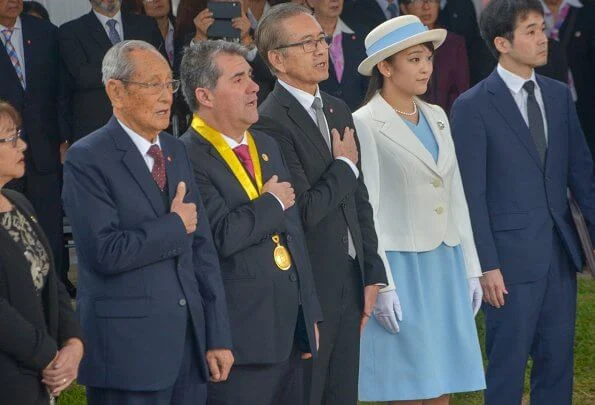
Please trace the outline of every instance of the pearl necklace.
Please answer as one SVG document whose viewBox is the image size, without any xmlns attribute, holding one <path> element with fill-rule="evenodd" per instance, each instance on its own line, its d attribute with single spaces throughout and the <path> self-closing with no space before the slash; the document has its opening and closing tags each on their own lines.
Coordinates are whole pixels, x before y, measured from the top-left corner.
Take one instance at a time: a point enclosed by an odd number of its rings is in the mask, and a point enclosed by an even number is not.
<svg viewBox="0 0 595 405">
<path fill-rule="evenodd" d="M 414 116 L 417 112 L 417 105 L 415 101 L 413 100 L 412 99 L 413 105 L 413 112 L 409 113 L 401 111 L 395 108 L 393 110 L 399 114 L 406 116 Z"/>
</svg>

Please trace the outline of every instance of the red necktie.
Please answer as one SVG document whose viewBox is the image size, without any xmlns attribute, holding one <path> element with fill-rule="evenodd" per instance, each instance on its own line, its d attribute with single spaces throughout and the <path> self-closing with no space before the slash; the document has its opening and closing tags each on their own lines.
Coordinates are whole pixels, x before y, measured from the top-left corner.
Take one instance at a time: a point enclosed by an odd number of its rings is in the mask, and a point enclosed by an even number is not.
<svg viewBox="0 0 595 405">
<path fill-rule="evenodd" d="M 160 190 L 163 191 L 166 183 L 166 174 L 164 162 L 164 157 L 162 151 L 158 145 L 154 144 L 149 149 L 147 153 L 150 156 L 154 159 L 154 164 L 151 173 Z"/>
<path fill-rule="evenodd" d="M 252 178 L 254 178 L 254 169 L 252 159 L 251 159 L 248 146 L 243 144 L 241 144 L 233 149 L 236 155 L 243 165 L 246 170 L 248 171 Z"/>
</svg>

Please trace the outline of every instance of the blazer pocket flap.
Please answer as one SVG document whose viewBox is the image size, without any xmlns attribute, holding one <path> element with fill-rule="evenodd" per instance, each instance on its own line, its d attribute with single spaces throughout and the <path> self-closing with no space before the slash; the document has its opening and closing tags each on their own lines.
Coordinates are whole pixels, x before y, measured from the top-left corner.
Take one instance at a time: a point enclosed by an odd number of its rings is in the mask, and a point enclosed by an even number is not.
<svg viewBox="0 0 595 405">
<path fill-rule="evenodd" d="M 498 231 L 513 230 L 522 229 L 526 228 L 529 224 L 530 218 L 528 212 L 520 212 L 516 213 L 511 213 L 501 214 L 495 215 L 491 217 L 491 225 L 493 231 Z"/>
<path fill-rule="evenodd" d="M 95 301 L 95 312 L 97 317 L 102 318 L 140 318 L 148 316 L 150 302 L 150 298 L 146 297 L 139 297 L 137 298 L 100 298 Z"/>
</svg>

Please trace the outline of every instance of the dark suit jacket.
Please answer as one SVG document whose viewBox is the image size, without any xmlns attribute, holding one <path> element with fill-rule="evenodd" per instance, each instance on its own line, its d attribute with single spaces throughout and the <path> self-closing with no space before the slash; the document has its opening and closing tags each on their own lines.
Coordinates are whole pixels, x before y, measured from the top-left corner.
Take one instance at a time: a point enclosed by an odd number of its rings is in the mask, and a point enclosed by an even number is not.
<svg viewBox="0 0 595 405">
<path fill-rule="evenodd" d="M 361 105 L 367 89 L 368 82 L 368 78 L 360 74 L 357 70 L 358 66 L 366 57 L 364 42 L 364 37 L 358 33 L 349 34 L 343 32 L 342 39 L 342 45 L 344 57 L 344 70 L 340 84 L 337 79 L 334 66 L 331 59 L 329 57 L 329 78 L 320 84 L 320 89 L 344 101 L 353 112 Z"/>
<path fill-rule="evenodd" d="M 425 99 L 429 102 L 441 106 L 445 111 L 448 114 L 453 103 L 458 96 L 469 88 L 469 68 L 468 64 L 464 38 L 454 33 L 448 32 L 446 39 L 442 46 L 436 50 L 434 57 L 433 72 L 428 88 Z"/>
<path fill-rule="evenodd" d="M 35 219 L 35 214 L 31 205 L 21 194 L 11 190 L 3 190 L 2 193 L 29 219 L 29 223 L 42 243 L 50 259 L 50 268 L 42 295 L 38 297 L 31 277 L 30 266 L 21 249 L 4 230 L 0 231 L 0 304 L 0 389 L 0 404 L 39 405 L 38 399 L 44 396 L 45 387 L 41 382 L 41 372 L 52 360 L 65 341 L 74 337 L 80 338 L 81 334 L 71 305 L 70 298 L 61 282 L 57 278 L 51 249 L 40 227 Z"/>
<path fill-rule="evenodd" d="M 595 56 L 595 2 L 584 2 L 584 6 L 580 8 L 571 7 L 568 15 L 560 30 L 560 41 L 566 50 L 569 66 L 571 70 L 578 98 L 576 104 L 577 111 L 588 143 L 593 154 L 595 154 Z"/>
<path fill-rule="evenodd" d="M 103 26 L 92 11 L 87 14 L 62 25 L 59 30 L 60 54 L 64 69 L 63 73 L 65 85 L 65 92 L 68 96 L 68 104 L 63 113 L 69 116 L 69 138 L 74 142 L 106 124 L 112 114 L 112 107 L 104 88 L 102 81 L 101 67 L 103 58 L 112 45 Z M 122 12 L 123 40 L 133 39 L 146 41 L 156 47 L 165 55 L 165 48 L 163 44 L 163 39 L 155 21 L 150 17 Z"/>
<path fill-rule="evenodd" d="M 298 319 L 298 310 L 301 301 L 303 318 L 299 320 L 307 329 L 306 341 L 309 347 L 300 349 L 316 354 L 316 348 L 313 325 L 323 319 L 315 288 L 305 240 L 297 208 L 292 207 L 284 211 L 274 196 L 268 192 L 251 201 L 226 163 L 214 147 L 190 127 L 181 139 L 186 146 L 194 169 L 195 178 L 202 195 L 220 260 L 231 323 L 235 364 L 267 364 L 280 363 L 288 358 L 294 346 L 294 333 Z M 252 134 L 258 149 L 264 183 L 274 175 L 279 175 L 279 181 L 290 181 L 278 144 L 271 138 L 254 130 Z M 279 234 L 292 256 L 292 268 L 282 272 L 274 263 L 273 254 L 276 245 L 271 239 L 272 234 Z"/>
<path fill-rule="evenodd" d="M 577 269 L 581 269 L 581 250 L 569 208 L 567 193 L 568 187 L 575 196 L 588 224 L 591 237 L 595 237 L 595 182 L 592 158 L 585 141 L 570 93 L 563 83 L 537 75 L 537 79 L 544 100 L 548 131 L 548 146 L 545 165 L 542 166 L 528 128 L 509 90 L 495 70 L 488 78 L 459 97 L 452 108 L 452 131 L 471 218 L 479 258 L 484 271 L 501 268 L 505 283 L 511 284 L 535 281 L 547 274 L 551 259 L 554 233 L 558 234 L 566 251 Z"/>
<path fill-rule="evenodd" d="M 438 25 L 454 33 L 462 36 L 465 40 L 469 65 L 471 85 L 475 84 L 489 75 L 495 67 L 497 62 L 495 58 L 488 49 L 480 35 L 477 19 L 476 11 L 472 0 L 448 0 L 445 6 L 440 12 L 438 18 Z"/>
<path fill-rule="evenodd" d="M 337 280 L 346 276 L 336 272 L 346 268 L 340 265 L 348 261 L 348 227 L 352 235 L 362 280 L 364 285 L 387 282 L 383 264 L 377 252 L 377 238 L 374 227 L 372 209 L 369 203 L 367 190 L 364 183 L 363 172 L 357 179 L 347 163 L 333 158 L 316 124 L 300 104 L 284 87 L 277 83 L 273 91 L 259 108 L 260 119 L 255 127 L 278 141 L 290 172 L 298 206 L 305 231 L 317 288 L 324 308 L 325 291 L 334 291 L 337 287 Z M 348 106 L 344 102 L 322 92 L 325 115 L 330 129 L 335 128 L 342 134 L 345 127 L 355 128 Z"/>
<path fill-rule="evenodd" d="M 63 203 L 72 227 L 77 246 L 79 272 L 77 306 L 87 347 L 86 355 L 81 364 L 79 382 L 90 386 L 134 391 L 161 390 L 172 386 L 178 375 L 184 350 L 187 325 L 193 328 L 202 382 L 207 382 L 208 370 L 203 357 L 207 349 L 232 347 L 224 294 L 217 254 L 211 236 L 209 224 L 184 146 L 164 131 L 159 136 L 166 163 L 168 203 L 173 199 L 179 182 L 185 181 L 188 191 L 184 201 L 196 204 L 199 219 L 196 232 L 189 236 L 179 216 L 170 210 L 137 148 L 113 116 L 106 125 L 76 143 L 70 148 L 64 168 Z"/>
<path fill-rule="evenodd" d="M 346 22 L 349 27 L 362 33 L 364 38 L 370 31 L 383 22 L 387 20 L 386 16 L 381 8 L 375 0 L 345 0 L 341 18 Z"/>
<path fill-rule="evenodd" d="M 25 66 L 26 90 L 23 89 L 4 46 L 0 47 L 0 99 L 9 102 L 22 115 L 24 136 L 28 144 L 36 172 L 41 173 L 52 173 L 58 171 L 59 161 L 59 153 L 60 133 L 58 107 L 58 90 L 59 66 L 57 28 L 50 23 L 32 16 L 21 15 Z"/>
</svg>

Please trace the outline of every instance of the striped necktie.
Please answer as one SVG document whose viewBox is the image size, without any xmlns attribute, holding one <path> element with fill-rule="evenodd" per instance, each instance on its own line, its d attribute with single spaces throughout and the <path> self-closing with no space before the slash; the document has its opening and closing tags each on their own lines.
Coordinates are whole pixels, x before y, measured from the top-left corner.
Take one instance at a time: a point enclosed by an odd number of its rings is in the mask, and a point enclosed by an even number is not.
<svg viewBox="0 0 595 405">
<path fill-rule="evenodd" d="M 2 30 L 5 41 L 5 46 L 7 53 L 22 86 L 24 90 L 26 85 L 22 67 L 17 54 L 16 50 L 11 41 L 12 36 L 14 31 L 13 29 L 6 29 Z"/>
<path fill-rule="evenodd" d="M 117 30 L 116 29 L 116 25 L 118 21 L 114 19 L 109 19 L 106 23 L 109 29 L 108 36 L 113 46 L 114 45 L 118 43 L 121 42 L 121 38 Z"/>
</svg>

